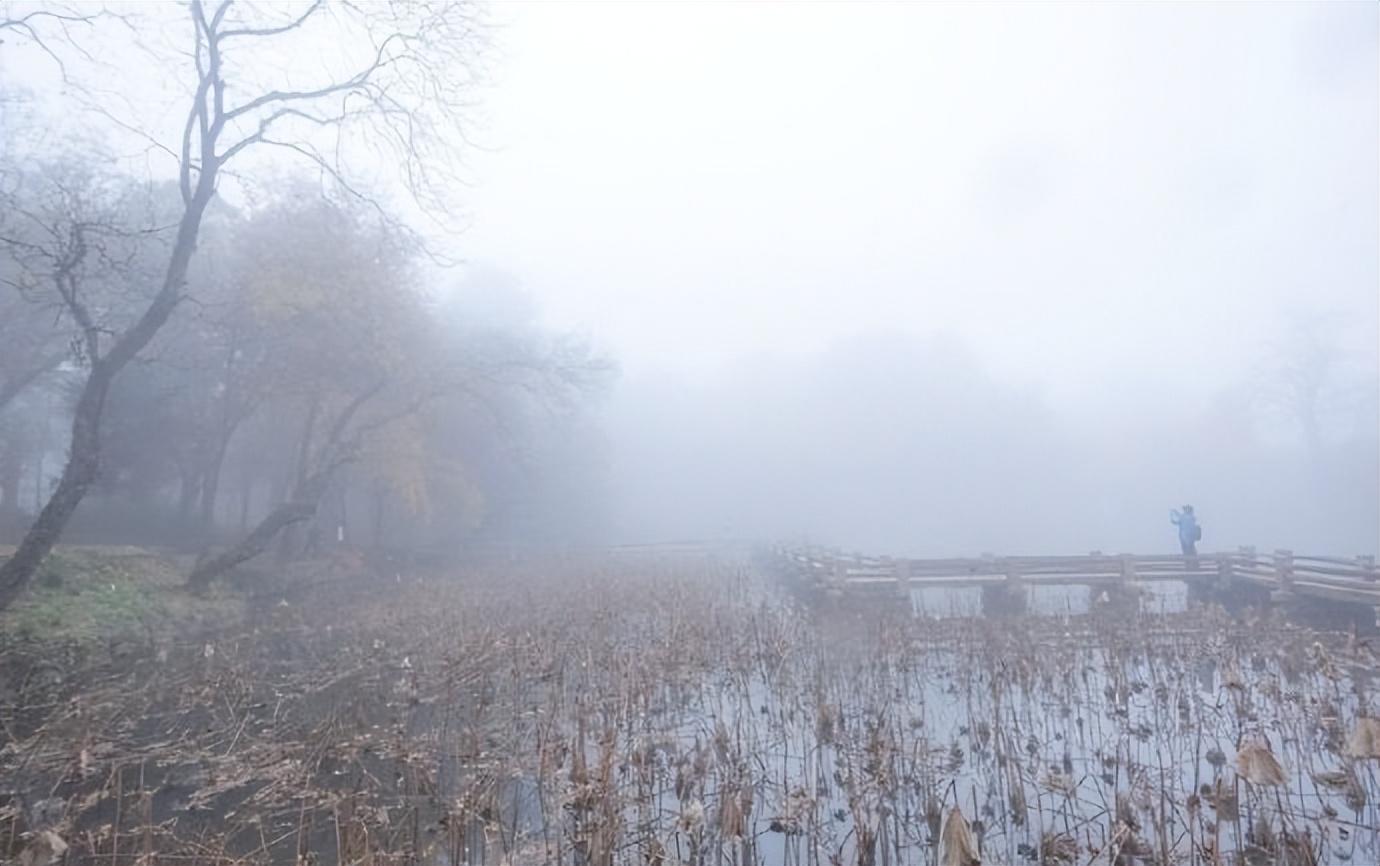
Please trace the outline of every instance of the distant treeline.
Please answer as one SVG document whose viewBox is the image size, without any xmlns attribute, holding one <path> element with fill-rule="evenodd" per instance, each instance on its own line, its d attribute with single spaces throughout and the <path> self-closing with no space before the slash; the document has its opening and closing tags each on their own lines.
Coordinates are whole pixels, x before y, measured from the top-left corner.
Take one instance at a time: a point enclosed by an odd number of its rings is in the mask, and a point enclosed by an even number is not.
<svg viewBox="0 0 1380 866">
<path fill-rule="evenodd" d="M 582 440 L 582 403 L 608 381 L 611 367 L 578 340 L 545 331 L 526 318 L 491 315 L 493 286 L 430 267 L 420 244 L 367 201 L 323 193 L 317 185 L 291 184 L 250 209 L 213 205 L 204 219 L 183 302 L 145 352 L 116 376 L 104 406 L 99 475 L 65 535 L 72 542 L 170 545 L 195 550 L 247 534 L 286 503 L 305 502 L 310 512 L 284 525 L 272 543 L 288 553 L 342 543 L 367 546 L 459 550 L 469 545 L 561 543 L 578 537 L 589 515 L 578 477 L 594 444 Z M 129 329 L 156 288 L 179 201 L 175 185 L 151 185 L 70 162 L 6 166 L 7 219 L 0 258 L 0 541 L 16 543 L 48 496 L 63 465 L 73 407 L 88 369 L 87 326 L 99 339 Z"/>
</svg>

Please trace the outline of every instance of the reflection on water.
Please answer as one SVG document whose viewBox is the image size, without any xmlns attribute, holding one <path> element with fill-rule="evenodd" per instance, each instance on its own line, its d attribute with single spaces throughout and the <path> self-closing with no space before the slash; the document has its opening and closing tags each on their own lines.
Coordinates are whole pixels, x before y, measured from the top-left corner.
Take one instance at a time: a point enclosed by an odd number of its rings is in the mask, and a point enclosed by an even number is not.
<svg viewBox="0 0 1380 866">
<path fill-rule="evenodd" d="M 1093 591 L 1087 586 L 1065 586 L 1038 585 L 1025 587 L 1023 591 L 1029 613 L 1041 616 L 1075 616 L 1088 613 L 1095 598 L 1106 601 L 1106 591 Z M 910 592 L 911 607 L 917 614 L 935 617 L 972 617 L 982 613 L 981 592 L 979 588 L 913 588 Z M 1140 596 L 1141 611 L 1152 614 L 1165 614 L 1181 612 L 1187 609 L 1187 586 L 1179 581 L 1148 581 L 1134 585 Z"/>
</svg>

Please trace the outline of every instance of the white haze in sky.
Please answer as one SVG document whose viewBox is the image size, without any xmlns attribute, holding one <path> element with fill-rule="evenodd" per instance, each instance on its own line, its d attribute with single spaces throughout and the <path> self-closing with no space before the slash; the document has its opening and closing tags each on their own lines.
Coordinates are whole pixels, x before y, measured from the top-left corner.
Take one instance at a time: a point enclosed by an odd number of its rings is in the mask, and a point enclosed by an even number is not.
<svg viewBox="0 0 1380 866">
<path fill-rule="evenodd" d="M 496 150 L 477 157 L 464 255 L 511 272 L 556 325 L 584 330 L 620 360 L 625 374 L 610 411 L 613 533 L 624 540 L 729 534 L 800 536 L 881 551 L 924 553 L 1174 549 L 1166 509 L 1190 499 L 1208 516 L 1208 548 L 1254 545 L 1373 551 L 1380 533 L 1375 388 L 1380 247 L 1377 6 L 1357 4 L 532 4 L 500 6 L 502 58 L 486 131 Z M 1290 418 L 1258 410 L 1299 331 L 1312 328 L 1335 353 L 1332 451 L 1306 458 Z"/>
<path fill-rule="evenodd" d="M 1175 549 L 1167 509 L 1192 501 L 1204 517 L 1206 549 L 1248 544 L 1347 553 L 1380 549 L 1380 89 L 1380 7 L 1373 3 L 1018 4 L 498 2 L 490 83 L 479 94 L 462 166 L 466 232 L 442 241 L 465 268 L 438 275 L 438 285 L 463 285 L 496 318 L 532 319 L 583 334 L 618 363 L 623 375 L 571 459 L 604 485 L 569 484 L 573 525 L 604 527 L 592 536 L 628 540 L 733 534 L 763 538 L 802 537 L 893 553 L 1061 552 Z M 1327 368 L 1314 448 L 1279 397 L 1283 371 L 1310 357 Z M 172 141 L 182 105 L 173 85 L 130 62 L 124 94 Z M 52 94 L 54 71 L 38 64 L 0 73 Z M 169 24 L 146 37 L 179 46 L 186 21 L 167 15 Z M 167 177 L 151 152 L 149 175 Z"/>
<path fill-rule="evenodd" d="M 1283 317 L 1320 310 L 1343 317 L 1348 347 L 1375 354 L 1377 312 L 1377 153 L 1377 7 L 1373 4 L 728 4 L 526 3 L 497 6 L 501 52 L 482 136 L 496 151 L 473 158 L 472 223 L 462 253 L 513 272 L 555 323 L 587 330 L 619 357 L 629 375 L 664 369 L 700 378 L 749 354 L 813 354 L 839 339 L 879 329 L 957 335 L 1001 376 L 1035 386 L 1071 408 L 1088 399 L 1124 401 L 1128 388 L 1177 393 L 1219 386 L 1241 376 Z"/>
</svg>

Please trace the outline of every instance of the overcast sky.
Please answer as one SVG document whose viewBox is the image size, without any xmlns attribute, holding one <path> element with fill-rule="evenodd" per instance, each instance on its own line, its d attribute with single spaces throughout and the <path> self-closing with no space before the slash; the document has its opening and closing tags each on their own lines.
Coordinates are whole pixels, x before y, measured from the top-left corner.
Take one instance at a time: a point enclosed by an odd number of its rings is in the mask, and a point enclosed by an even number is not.
<svg viewBox="0 0 1380 866">
<path fill-rule="evenodd" d="M 461 255 L 515 274 L 553 323 L 585 331 L 619 358 L 630 377 L 666 370 L 696 379 L 748 354 L 809 354 L 850 335 L 881 330 L 949 334 L 969 343 L 994 372 L 1061 400 L 1109 399 L 1133 386 L 1156 389 L 1215 387 L 1244 373 L 1283 315 L 1325 310 L 1355 324 L 1346 341 L 1374 355 L 1377 338 L 1377 156 L 1380 152 L 1376 4 L 740 4 L 524 3 L 497 6 L 499 55 L 480 138 L 493 151 L 471 155 L 470 230 L 460 239 Z"/>
<path fill-rule="evenodd" d="M 803 530 L 879 550 L 1073 549 L 1104 544 L 1147 550 L 1166 540 L 1165 504 L 1191 500 L 1217 516 L 1215 541 L 1373 550 L 1376 543 L 1376 388 L 1380 338 L 1380 6 L 1374 3 L 933 4 L 524 2 L 493 6 L 495 50 L 459 155 L 466 231 L 440 240 L 469 272 L 438 272 L 438 284 L 496 289 L 500 313 L 511 285 L 530 296 L 511 307 L 584 334 L 622 366 L 623 380 L 606 405 L 613 526 L 628 539 L 724 530 L 771 535 Z M 127 31 L 113 27 L 90 54 L 102 92 L 136 128 L 175 142 L 186 107 L 186 76 L 131 49 Z M 51 61 L 23 46 L 0 56 L 0 80 L 28 86 L 45 122 L 25 125 L 45 149 L 70 139 L 62 124 L 108 137 L 133 172 L 168 178 L 175 162 L 100 116 L 73 111 Z M 1331 449 L 1305 458 L 1297 417 L 1256 416 L 1286 353 L 1277 348 L 1289 322 L 1323 322 L 1333 406 L 1316 407 Z M 328 19 L 289 56 L 241 59 L 239 71 L 267 82 L 315 80 L 331 65 L 348 65 L 349 43 Z M 142 20 L 134 35 L 167 59 L 186 48 L 186 21 L 178 7 L 131 3 Z M 238 161 L 222 192 L 237 205 L 281 186 L 275 149 Z M 400 170 L 364 147 L 361 180 L 387 197 Z"/>
<path fill-rule="evenodd" d="M 751 358 L 816 356 L 851 338 L 884 331 L 954 340 L 999 378 L 1062 406 L 1100 412 L 1151 395 L 1209 394 L 1249 375 L 1289 317 L 1328 316 L 1328 334 L 1374 372 L 1380 321 L 1380 7 L 1373 3 L 1010 4 L 498 2 L 491 84 L 479 91 L 459 191 L 468 229 L 447 242 L 475 274 L 507 273 L 551 325 L 581 331 L 619 361 L 628 379 L 673 375 L 707 384 Z M 185 99 L 166 74 L 120 43 L 128 34 L 111 28 L 105 80 L 124 97 L 124 113 L 175 141 Z M 182 49 L 186 21 L 170 8 L 139 3 L 142 40 Z M 50 96 L 59 88 L 54 65 L 16 45 L 3 74 Z M 71 120 L 119 137 L 120 129 L 97 117 Z M 151 175 L 170 175 L 154 151 L 144 157 Z"/>
</svg>

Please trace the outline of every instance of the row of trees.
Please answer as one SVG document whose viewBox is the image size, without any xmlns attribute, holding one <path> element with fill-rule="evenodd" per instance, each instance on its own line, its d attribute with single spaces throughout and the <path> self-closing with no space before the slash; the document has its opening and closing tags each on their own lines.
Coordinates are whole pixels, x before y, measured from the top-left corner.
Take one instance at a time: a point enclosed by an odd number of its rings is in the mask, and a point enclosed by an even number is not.
<svg viewBox="0 0 1380 866">
<path fill-rule="evenodd" d="M 1206 550 L 1228 550 L 1244 545 L 1343 555 L 1375 552 L 1380 536 L 1380 427 L 1372 326 L 1289 317 L 1246 374 L 1215 389 L 1194 384 L 1166 394 L 1128 384 L 1126 398 L 1060 402 L 994 375 L 971 345 L 958 337 L 875 332 L 839 341 L 814 356 L 739 363 L 703 383 L 673 387 L 660 378 L 629 379 L 610 401 L 608 429 L 620 458 L 612 481 L 619 494 L 612 524 L 619 537 L 801 537 L 854 549 L 926 556 L 976 555 L 984 551 L 1065 554 L 1071 551 L 1178 551 L 1168 509 L 1192 502 L 1204 522 Z"/>
<path fill-rule="evenodd" d="M 295 547 L 324 507 L 339 528 L 364 509 L 376 543 L 386 543 L 399 516 L 443 509 L 447 539 L 484 522 L 483 505 L 523 487 L 483 485 L 495 465 L 539 466 L 541 446 L 553 439 L 547 413 L 572 408 L 605 374 L 606 366 L 577 343 L 543 333 L 528 322 L 468 322 L 463 298 L 436 298 L 429 289 L 424 244 L 361 179 L 388 167 L 391 179 L 431 213 L 443 197 L 445 155 L 459 141 L 473 58 L 481 46 L 474 8 L 459 4 L 245 6 L 195 1 L 182 8 L 189 42 L 179 56 L 121 40 L 143 28 L 105 10 L 4 7 L 0 29 L 59 65 L 68 95 L 147 143 L 169 169 L 168 179 L 132 174 L 90 145 L 53 160 L 51 141 L 38 148 L 13 140 L 0 158 L 0 508 L 25 529 L 16 553 L 0 566 L 0 608 L 12 601 L 71 522 L 96 510 L 91 493 L 149 529 L 173 527 L 179 539 L 224 542 L 201 559 L 190 580 L 201 585 L 277 543 Z M 164 143 L 157 130 L 120 117 L 67 64 L 99 53 L 80 39 L 106 39 L 101 48 L 151 53 L 169 76 L 185 75 L 184 119 L 177 141 Z M 249 158 L 268 150 L 311 168 L 314 182 L 286 181 L 275 164 Z M 53 436 L 68 424 L 67 453 L 52 454 Z M 221 187 L 233 181 L 240 193 L 239 207 L 227 204 Z M 36 515 L 29 521 L 23 490 L 33 491 Z M 541 472 L 528 472 L 528 493 L 544 482 Z M 422 541 L 414 525 L 393 539 Z M 309 67 L 293 68 L 293 59 L 315 52 Z M 254 181 L 265 170 L 275 171 L 273 184 Z"/>
</svg>

